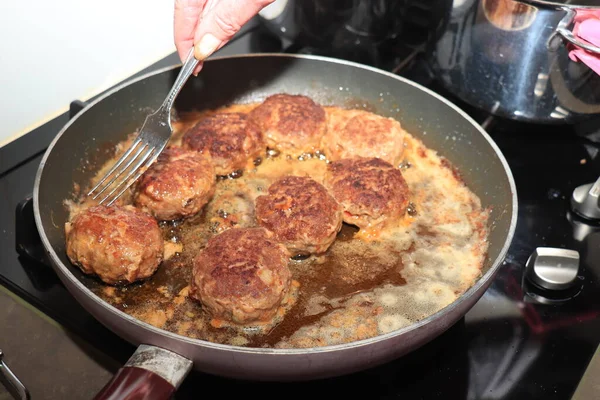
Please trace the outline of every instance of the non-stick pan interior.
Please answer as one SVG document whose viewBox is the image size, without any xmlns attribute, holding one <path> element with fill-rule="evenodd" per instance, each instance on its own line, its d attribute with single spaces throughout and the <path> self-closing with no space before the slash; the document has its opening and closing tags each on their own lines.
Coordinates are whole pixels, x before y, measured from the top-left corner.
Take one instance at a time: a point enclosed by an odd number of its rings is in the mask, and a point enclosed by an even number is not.
<svg viewBox="0 0 600 400">
<path fill-rule="evenodd" d="M 363 108 L 398 119 L 405 129 L 450 161 L 460 172 L 465 182 L 481 199 L 484 207 L 491 207 L 489 250 L 484 272 L 488 270 L 501 253 L 510 232 L 513 215 L 513 195 L 510 174 L 490 139 L 460 111 L 436 95 L 393 75 L 370 68 L 335 60 L 284 55 L 254 55 L 210 60 L 198 76 L 190 79 L 176 101 L 176 109 L 182 111 L 216 107 L 236 102 L 260 101 L 270 94 L 282 92 L 306 95 L 323 104 Z M 40 216 L 45 235 L 62 262 L 80 279 L 85 279 L 79 271 L 71 266 L 65 254 L 64 226 L 67 216 L 64 200 L 72 198 L 75 183 L 85 184 L 95 172 L 95 167 L 110 156 L 114 145 L 141 126 L 146 115 L 162 103 L 180 68 L 172 68 L 143 78 L 112 92 L 86 109 L 67 126 L 50 150 L 40 178 L 38 199 Z"/>
</svg>

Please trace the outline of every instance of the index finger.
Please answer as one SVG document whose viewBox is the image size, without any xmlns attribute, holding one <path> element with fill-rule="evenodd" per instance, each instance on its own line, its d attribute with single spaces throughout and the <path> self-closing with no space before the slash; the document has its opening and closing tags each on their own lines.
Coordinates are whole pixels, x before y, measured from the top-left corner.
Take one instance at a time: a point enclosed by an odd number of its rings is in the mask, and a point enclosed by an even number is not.
<svg viewBox="0 0 600 400">
<path fill-rule="evenodd" d="M 200 15 L 203 10 L 207 0 L 175 0 L 174 19 L 174 41 L 179 56 L 182 62 L 185 60 L 189 51 L 194 45 L 194 34 L 199 21 Z"/>
</svg>

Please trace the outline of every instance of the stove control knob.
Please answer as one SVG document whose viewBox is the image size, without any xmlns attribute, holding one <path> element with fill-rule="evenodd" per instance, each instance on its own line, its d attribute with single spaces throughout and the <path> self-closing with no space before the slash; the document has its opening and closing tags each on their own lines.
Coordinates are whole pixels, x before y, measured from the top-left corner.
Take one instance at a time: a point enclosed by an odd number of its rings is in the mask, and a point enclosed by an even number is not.
<svg viewBox="0 0 600 400">
<path fill-rule="evenodd" d="M 579 270 L 579 254 L 577 251 L 558 248 L 538 247 L 526 262 L 526 275 L 529 280 L 536 285 L 544 289 L 551 290 L 563 290 L 568 289 L 576 283 Z"/>
<path fill-rule="evenodd" d="M 586 218 L 594 220 L 600 220 L 600 177 L 594 184 L 588 184 L 577 187 L 574 191 L 571 200 L 571 206 L 574 212 Z"/>
</svg>

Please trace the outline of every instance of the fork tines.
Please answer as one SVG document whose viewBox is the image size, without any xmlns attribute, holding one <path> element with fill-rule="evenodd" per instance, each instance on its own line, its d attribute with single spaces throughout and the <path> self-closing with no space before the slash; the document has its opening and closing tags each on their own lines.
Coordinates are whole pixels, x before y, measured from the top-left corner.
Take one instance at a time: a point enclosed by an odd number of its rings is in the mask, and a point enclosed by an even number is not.
<svg viewBox="0 0 600 400">
<path fill-rule="evenodd" d="M 93 188 L 89 191 L 88 196 L 94 195 L 92 199 L 96 199 L 106 191 L 112 187 L 109 193 L 104 196 L 98 203 L 109 206 L 121 196 L 143 173 L 152 163 L 157 157 L 160 151 L 156 151 L 156 146 L 151 146 L 138 136 L 129 148 Z"/>
</svg>

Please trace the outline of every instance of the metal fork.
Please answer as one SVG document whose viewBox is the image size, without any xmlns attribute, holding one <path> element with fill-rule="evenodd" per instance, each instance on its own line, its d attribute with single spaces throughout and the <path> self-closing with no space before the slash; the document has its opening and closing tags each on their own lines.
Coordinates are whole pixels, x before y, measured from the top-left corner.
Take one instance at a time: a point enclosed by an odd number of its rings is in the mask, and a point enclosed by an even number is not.
<svg viewBox="0 0 600 400">
<path fill-rule="evenodd" d="M 95 200 L 106 191 L 116 182 L 116 186 L 100 200 L 98 204 L 105 204 L 109 206 L 114 202 L 130 187 L 159 156 L 166 146 L 172 134 L 171 118 L 171 109 L 175 99 L 200 61 L 194 57 L 194 50 L 192 47 L 171 89 L 162 105 L 153 113 L 147 116 L 141 129 L 131 146 L 127 150 L 88 194 L 90 196 L 95 193 L 93 199 Z M 121 177 L 127 170 L 127 174 Z"/>
</svg>

